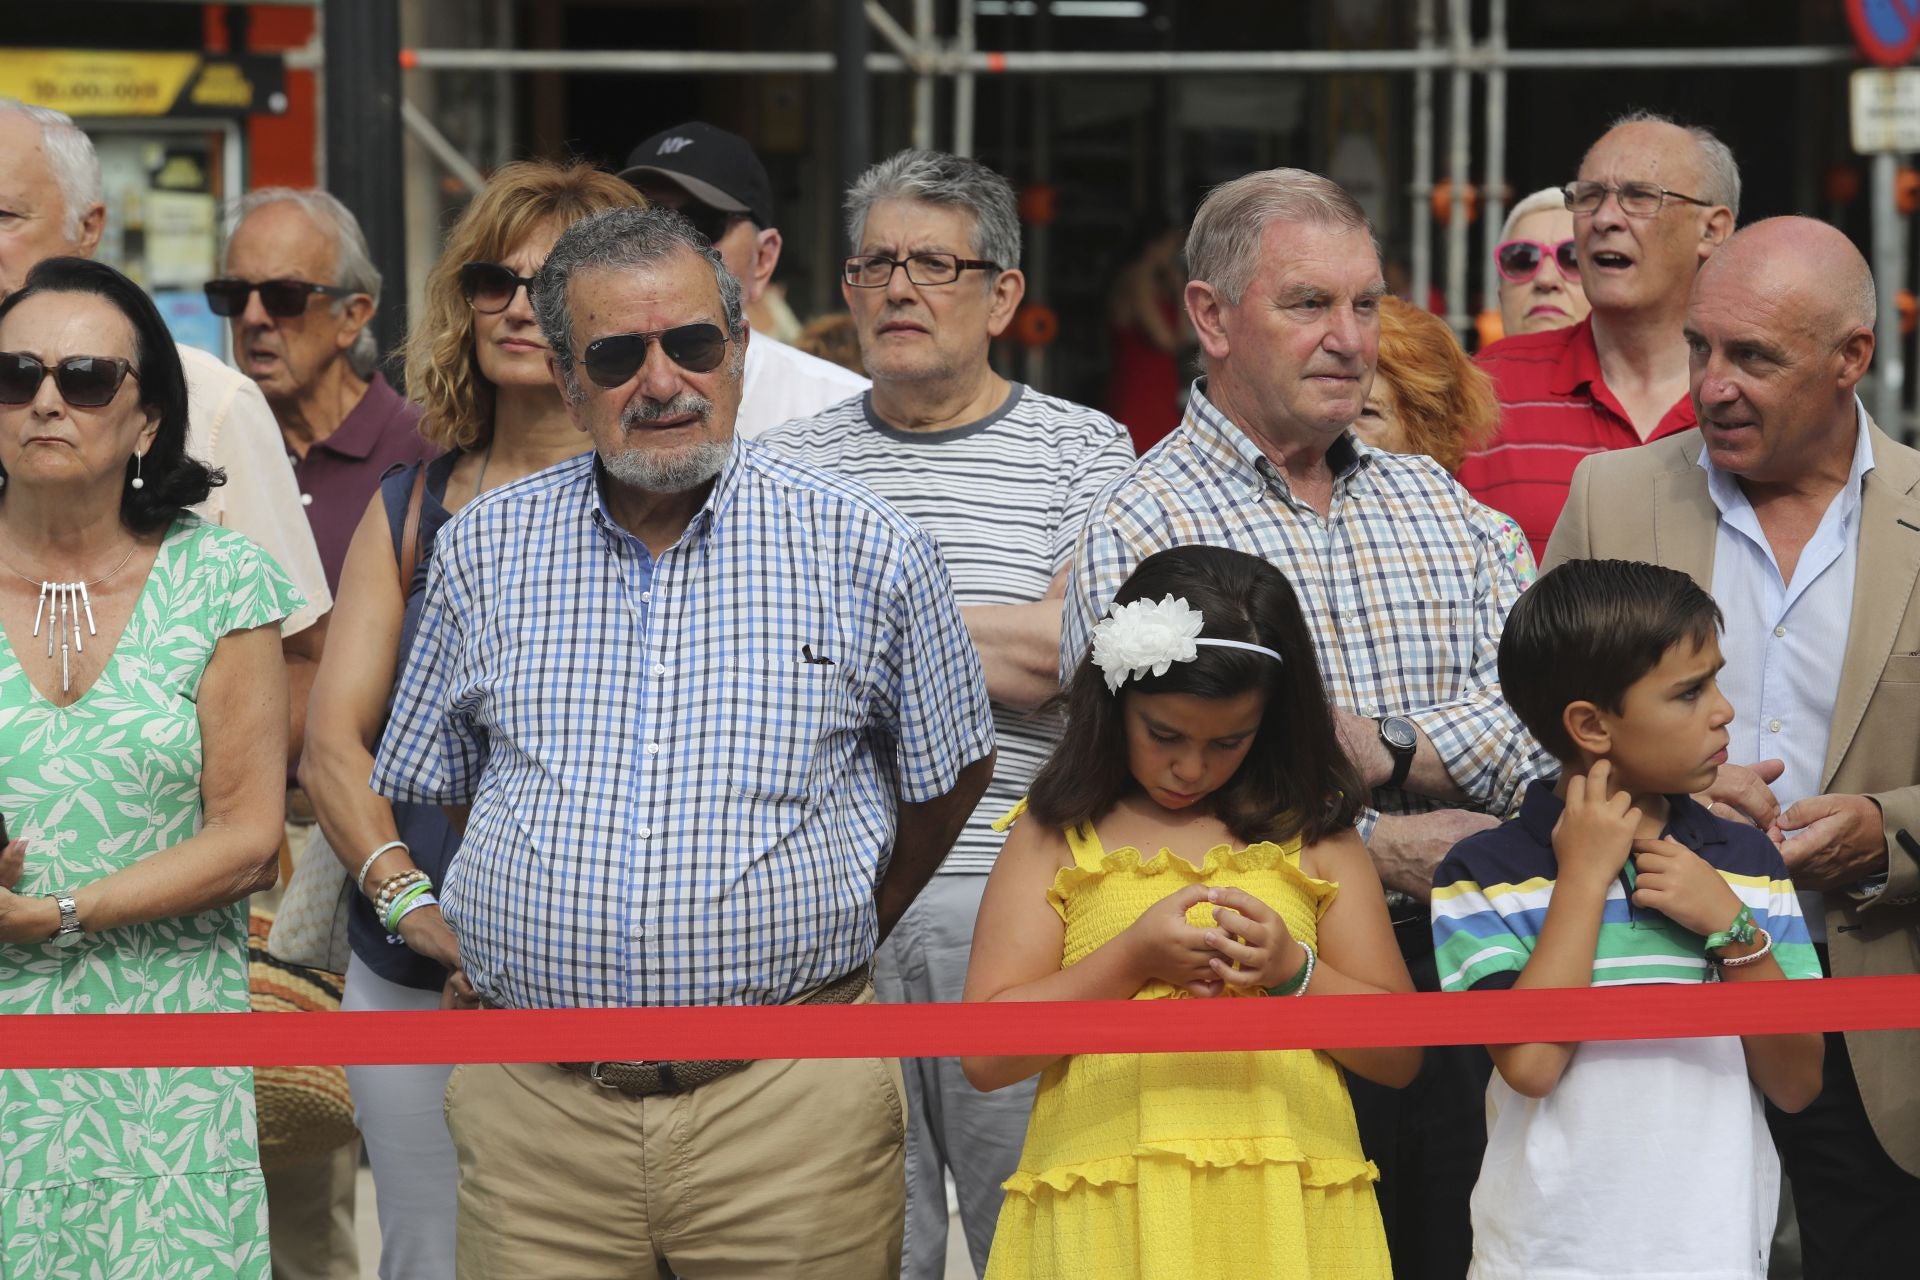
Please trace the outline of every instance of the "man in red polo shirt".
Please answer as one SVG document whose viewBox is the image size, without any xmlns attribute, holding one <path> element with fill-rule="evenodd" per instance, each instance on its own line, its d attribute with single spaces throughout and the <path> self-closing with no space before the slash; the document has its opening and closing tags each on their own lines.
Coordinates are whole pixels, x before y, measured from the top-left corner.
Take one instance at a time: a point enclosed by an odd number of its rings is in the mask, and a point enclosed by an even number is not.
<svg viewBox="0 0 1920 1280">
<path fill-rule="evenodd" d="M 1575 467 L 1586 455 L 1639 444 L 1693 428 L 1687 348 L 1681 330 L 1694 272 L 1735 227 L 1740 191 L 1739 171 L 1730 150 L 1708 131 L 1638 111 L 1617 121 L 1589 150 L 1567 192 L 1583 286 L 1593 309 L 1588 319 L 1571 327 L 1517 336 L 1491 344 L 1476 357 L 1495 382 L 1502 422 L 1494 441 L 1465 458 L 1457 478 L 1480 501 L 1515 518 L 1540 558 L 1564 503 Z"/>
</svg>

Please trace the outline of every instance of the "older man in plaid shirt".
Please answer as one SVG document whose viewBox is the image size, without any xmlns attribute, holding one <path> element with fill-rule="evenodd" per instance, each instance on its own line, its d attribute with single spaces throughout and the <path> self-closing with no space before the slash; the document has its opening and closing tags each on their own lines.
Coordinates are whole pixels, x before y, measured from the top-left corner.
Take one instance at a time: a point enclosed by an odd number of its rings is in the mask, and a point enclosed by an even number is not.
<svg viewBox="0 0 1920 1280">
<path fill-rule="evenodd" d="M 1076 666 L 1120 585 L 1146 555 L 1177 544 L 1220 544 L 1265 557 L 1285 572 L 1301 599 L 1346 748 L 1374 794 L 1361 825 L 1390 896 L 1404 955 L 1424 989 L 1437 989 L 1424 903 L 1435 867 L 1456 840 L 1509 812 L 1523 784 L 1555 767 L 1500 698 L 1495 670 L 1499 632 L 1521 587 L 1498 540 L 1498 516 L 1473 500 L 1431 459 L 1379 454 L 1351 434 L 1374 374 L 1384 282 L 1367 215 L 1345 191 L 1317 174 L 1281 169 L 1249 175 L 1216 189 L 1198 210 L 1188 241 L 1187 303 L 1208 375 L 1195 384 L 1183 425 L 1096 500 L 1079 541 L 1063 627 L 1062 670 Z M 1472 1248 L 1466 1205 L 1484 1143 L 1478 1051 L 1438 1050 L 1406 1094 L 1352 1082 L 1366 1152 L 1382 1167 L 1381 1197 L 1397 1276 L 1460 1276 Z"/>
<path fill-rule="evenodd" d="M 466 836 L 441 893 L 467 976 L 486 1003 L 517 1007 L 868 1001 L 871 953 L 945 855 L 992 773 L 993 732 L 983 678 L 935 541 L 862 487 L 765 453 L 732 436 L 746 342 L 739 287 L 704 240 L 675 212 L 620 209 L 576 224 L 557 241 L 534 287 L 555 378 L 595 452 L 483 495 L 440 538 L 414 654 L 376 763 L 374 788 L 394 798 L 447 805 Z M 462 1277 L 654 1275 L 872 1277 L 898 1274 L 904 1197 L 902 1081 L 892 1060 L 462 1065 L 445 1098 L 460 1168 L 459 1267 Z"/>
</svg>

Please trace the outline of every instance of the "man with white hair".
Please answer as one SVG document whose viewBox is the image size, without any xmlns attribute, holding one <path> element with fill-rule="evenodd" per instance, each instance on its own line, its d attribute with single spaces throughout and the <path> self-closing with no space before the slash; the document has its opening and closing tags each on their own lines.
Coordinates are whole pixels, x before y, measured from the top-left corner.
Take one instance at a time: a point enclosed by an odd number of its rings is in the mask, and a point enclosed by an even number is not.
<svg viewBox="0 0 1920 1280">
<path fill-rule="evenodd" d="M 430 459 L 436 452 L 415 430 L 422 410 L 400 397 L 375 368 L 377 356 L 370 322 L 378 307 L 381 279 L 354 214 L 328 192 L 277 187 L 253 191 L 242 200 L 224 251 L 223 276 L 204 286 L 211 309 L 230 321 L 235 363 L 260 386 L 278 422 L 331 588 L 336 590 L 349 543 L 383 474 L 394 466 Z"/>
<path fill-rule="evenodd" d="M 1683 320 L 1694 272 L 1733 230 L 1740 203 L 1740 173 L 1729 148 L 1704 128 L 1686 127 L 1648 111 L 1623 116 L 1589 150 L 1563 196 L 1572 221 L 1579 276 L 1591 313 L 1583 323 L 1509 337 L 1480 351 L 1478 361 L 1493 379 L 1502 410 L 1497 437 L 1463 461 L 1457 478 L 1476 498 L 1516 519 L 1540 558 L 1567 496 L 1574 468 L 1585 456 L 1669 437 L 1694 427 Z"/>
<path fill-rule="evenodd" d="M 290 576 L 309 603 L 281 624 L 291 688 L 291 752 L 297 755 L 303 737 L 306 699 L 319 658 L 331 593 L 272 414 L 256 386 L 210 354 L 184 345 L 178 349 L 186 372 L 189 396 L 188 452 L 225 472 L 228 481 L 195 510 L 211 522 L 233 528 L 254 539 Z M 91 257 L 106 224 L 100 168 L 91 140 L 63 113 L 0 96 L 0 298 L 21 286 L 32 267 L 46 258 L 65 255 Z"/>
<path fill-rule="evenodd" d="M 960 1001 L 986 878 L 1005 839 L 992 825 L 1018 803 L 1058 737 L 1059 720 L 1034 711 L 1058 692 L 1057 657 L 1064 578 L 1074 539 L 1097 492 L 1128 469 L 1135 458 L 1127 431 L 1107 415 L 999 377 L 988 360 L 992 342 L 1009 326 L 1024 292 L 1017 199 L 1006 178 L 976 161 L 936 151 L 905 150 L 867 169 L 846 196 L 849 257 L 842 263 L 842 287 L 874 387 L 814 416 L 787 422 L 761 437 L 767 444 L 869 487 L 937 538 L 952 575 L 956 598 L 985 670 L 998 741 L 994 778 L 947 860 L 876 957 L 875 990 L 888 1003 Z M 956 1058 L 916 1058 L 905 1062 L 909 1109 L 904 1280 L 938 1280 L 947 1273 L 947 1174 L 951 1173 L 975 1271 L 984 1275 L 1007 1179 L 1016 1172 L 1036 1082 L 984 1094 L 966 1081 Z"/>
<path fill-rule="evenodd" d="M 1174 546 L 1211 543 L 1259 555 L 1285 572 L 1310 623 L 1341 741 L 1370 794 L 1359 825 L 1384 885 L 1402 955 L 1421 989 L 1438 989 L 1426 906 L 1435 867 L 1459 838 L 1493 826 L 1515 806 L 1523 785 L 1555 767 L 1500 697 L 1496 668 L 1499 633 L 1521 587 L 1501 543 L 1501 518 L 1467 496 L 1438 463 L 1422 455 L 1385 455 L 1357 441 L 1352 431 L 1375 375 L 1385 281 L 1371 226 L 1361 206 L 1335 182 L 1300 169 L 1276 169 L 1247 175 L 1215 189 L 1200 206 L 1189 233 L 1187 303 L 1206 375 L 1195 382 L 1182 425 L 1096 500 L 1076 549 L 1059 654 L 1064 672 L 1077 666 L 1122 583 L 1147 555 Z M 1471 1245 L 1467 1204 L 1484 1142 L 1484 1054 L 1444 1047 L 1428 1051 L 1420 1076 L 1403 1092 L 1354 1080 L 1351 1088 L 1365 1152 L 1381 1169 L 1379 1197 L 1397 1277 L 1457 1278 L 1466 1271 Z"/>
</svg>

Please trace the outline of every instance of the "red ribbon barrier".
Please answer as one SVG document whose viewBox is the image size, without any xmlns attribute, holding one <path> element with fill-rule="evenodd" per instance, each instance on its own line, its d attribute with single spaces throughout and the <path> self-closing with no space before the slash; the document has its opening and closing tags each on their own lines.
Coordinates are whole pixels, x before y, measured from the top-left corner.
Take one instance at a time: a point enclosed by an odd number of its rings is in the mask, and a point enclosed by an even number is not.
<svg viewBox="0 0 1920 1280">
<path fill-rule="evenodd" d="M 1635 1039 L 1920 1027 L 1920 975 L 1886 977 L 1438 994 L 1040 1003 L 519 1010 L 420 1013 L 0 1015 L 0 1069 L 631 1060 L 760 1059 L 1249 1050 Z"/>
</svg>

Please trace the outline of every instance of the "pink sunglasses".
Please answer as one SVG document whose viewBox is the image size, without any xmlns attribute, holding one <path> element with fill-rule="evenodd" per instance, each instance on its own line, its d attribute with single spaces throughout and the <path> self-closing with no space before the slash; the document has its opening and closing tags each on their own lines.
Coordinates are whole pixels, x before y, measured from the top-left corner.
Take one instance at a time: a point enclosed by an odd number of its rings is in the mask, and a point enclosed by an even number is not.
<svg viewBox="0 0 1920 1280">
<path fill-rule="evenodd" d="M 1578 279 L 1579 271 L 1574 239 L 1569 238 L 1554 244 L 1528 239 L 1509 240 L 1497 246 L 1493 254 L 1501 277 L 1511 282 L 1521 283 L 1533 280 L 1548 257 L 1552 257 L 1563 276 Z"/>
</svg>

